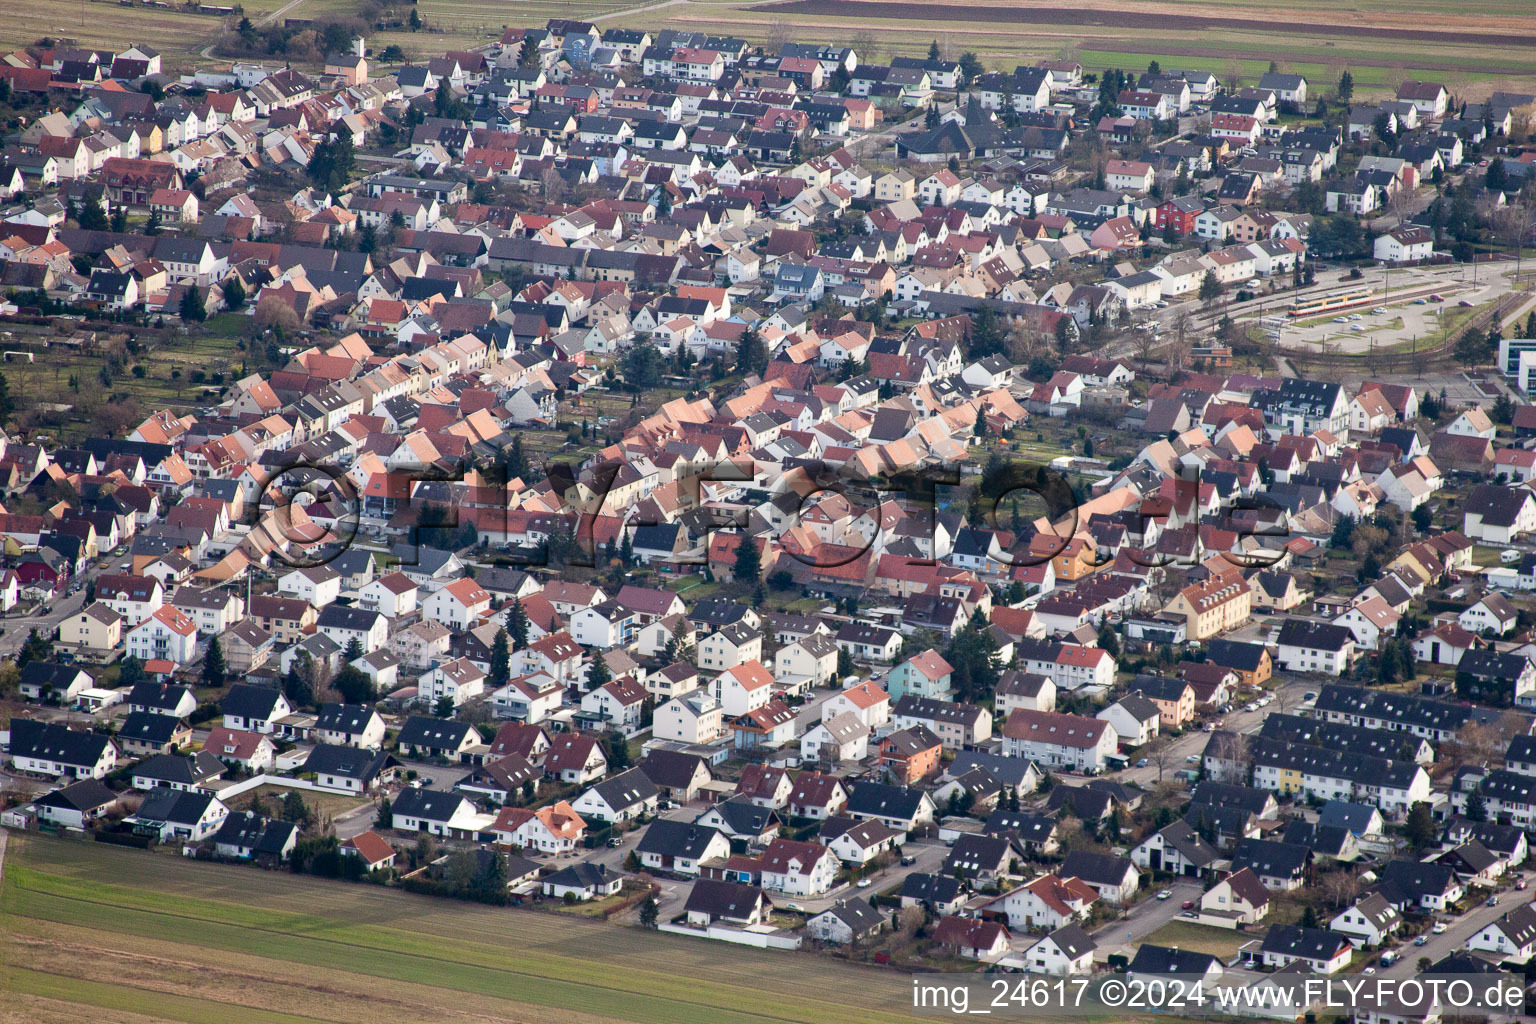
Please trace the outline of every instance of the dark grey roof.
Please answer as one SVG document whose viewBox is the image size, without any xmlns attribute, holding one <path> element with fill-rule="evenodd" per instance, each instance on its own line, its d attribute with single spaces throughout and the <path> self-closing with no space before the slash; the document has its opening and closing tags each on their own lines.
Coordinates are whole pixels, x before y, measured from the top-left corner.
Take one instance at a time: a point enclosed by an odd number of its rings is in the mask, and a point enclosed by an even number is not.
<svg viewBox="0 0 1536 1024">
<path fill-rule="evenodd" d="M 1399 729 L 1417 729 L 1440 732 L 1455 732 L 1469 722 L 1493 722 L 1500 712 L 1416 695 L 1395 693 L 1342 684 L 1325 684 L 1315 704 L 1316 713 L 1366 719 L 1379 719 L 1392 723 Z"/>
<path fill-rule="evenodd" d="M 222 714 L 249 719 L 265 720 L 270 719 L 277 703 L 282 697 L 281 691 L 274 687 L 245 684 L 237 684 L 232 686 L 228 692 L 218 703 Z"/>
<path fill-rule="evenodd" d="M 1249 866 L 1259 877 L 1282 878 L 1295 878 L 1302 874 L 1311 856 L 1309 848 L 1277 841 L 1245 838 L 1238 843 L 1232 862 L 1233 871 Z"/>
<path fill-rule="evenodd" d="M 1214 966 L 1219 970 L 1221 961 L 1214 956 L 1186 949 L 1144 943 L 1138 949 L 1136 955 L 1129 965 L 1128 971 L 1133 974 L 1186 975 L 1202 976 Z"/>
<path fill-rule="evenodd" d="M 337 703 L 329 703 L 322 706 L 316 720 L 316 729 L 337 732 L 349 735 L 360 735 L 375 717 L 374 709 L 368 705 L 353 705 Z"/>
<path fill-rule="evenodd" d="M 900 893 L 901 898 L 941 904 L 947 904 L 959 898 L 962 891 L 961 882 L 951 876 L 920 873 L 912 873 L 904 879 Z"/>
<path fill-rule="evenodd" d="M 1347 628 L 1329 623 L 1287 617 L 1282 625 L 1278 640 L 1279 645 L 1336 652 L 1341 651 L 1353 641 L 1353 635 Z"/>
<path fill-rule="evenodd" d="M 361 749 L 352 746 L 325 744 L 316 744 L 305 762 L 303 771 L 355 780 L 368 785 L 384 770 L 398 763 L 392 756 L 384 752 Z"/>
<path fill-rule="evenodd" d="M 133 767 L 131 774 L 136 778 L 144 778 L 169 784 L 198 785 L 222 775 L 225 765 L 205 749 L 189 755 L 173 754 L 158 754 L 148 758 Z"/>
<path fill-rule="evenodd" d="M 1267 934 L 1262 945 L 1262 952 L 1328 961 L 1349 945 L 1348 938 L 1326 930 L 1288 925 L 1273 925 Z"/>
<path fill-rule="evenodd" d="M 1198 868 L 1204 868 L 1219 858 L 1219 852 L 1189 826 L 1186 821 L 1180 820 L 1171 823 L 1159 831 L 1164 843 L 1174 848 L 1188 861 Z"/>
<path fill-rule="evenodd" d="M 200 820 L 214 798 L 212 794 L 196 791 L 186 791 L 161 789 L 152 792 L 145 799 L 136 816 L 145 821 L 189 825 L 194 824 Z"/>
<path fill-rule="evenodd" d="M 466 723 L 412 715 L 401 728 L 397 738 L 398 744 L 443 749 L 457 749 L 465 736 L 473 731 L 473 726 Z"/>
<path fill-rule="evenodd" d="M 10 750 L 13 758 L 19 755 L 49 761 L 60 762 L 70 766 L 93 767 L 99 762 L 105 750 L 111 743 L 110 738 L 102 734 L 73 730 L 63 726 L 26 719 L 13 719 L 10 728 Z"/>
<path fill-rule="evenodd" d="M 143 743 L 165 744 L 171 742 L 178 731 L 184 727 L 183 720 L 177 716 L 141 711 L 130 712 L 119 728 L 118 737 L 125 741 L 130 740 Z"/>
<path fill-rule="evenodd" d="M 997 873 L 1006 867 L 1010 858 L 1010 845 L 1008 840 L 998 837 L 976 834 L 964 834 L 958 837 L 945 862 L 944 869 L 947 874 L 958 872 L 972 878 L 982 872 Z"/>
<path fill-rule="evenodd" d="M 1071 923 L 1063 926 L 1049 933 L 1046 937 L 1054 942 L 1067 958 L 1075 959 L 1097 948 L 1096 943 L 1077 923 Z"/>
<path fill-rule="evenodd" d="M 662 856 L 696 859 L 703 855 L 712 839 L 722 834 L 715 829 L 691 823 L 660 819 L 650 825 L 637 847 L 638 852 L 656 854 Z"/>
<path fill-rule="evenodd" d="M 700 912 L 709 914 L 711 918 L 746 918 L 764 897 L 761 887 L 716 879 L 701 878 L 695 882 L 684 907 L 685 912 Z"/>
<path fill-rule="evenodd" d="M 734 836 L 760 836 L 779 821 L 773 810 L 758 806 L 745 796 L 735 796 L 715 804 L 712 810 L 718 813 L 725 823 L 727 834 Z"/>
<path fill-rule="evenodd" d="M 700 767 L 704 767 L 706 777 L 712 777 L 704 758 L 695 754 L 658 749 L 651 752 L 638 766 L 655 786 L 671 789 L 685 789 L 692 784 Z"/>
<path fill-rule="evenodd" d="M 393 816 L 442 822 L 450 820 L 462 804 L 469 803 L 461 793 L 428 789 L 415 789 L 405 788 L 397 794 L 392 805 Z"/>
<path fill-rule="evenodd" d="M 1049 839 L 1057 825 L 1057 821 L 1051 817 L 1031 812 L 1003 811 L 999 810 L 992 813 L 983 825 L 983 830 L 986 834 L 997 835 L 1016 835 L 1023 842 L 1043 843 Z"/>
<path fill-rule="evenodd" d="M 168 711 L 173 710 L 190 690 L 183 686 L 146 681 L 137 685 L 131 690 L 125 704 L 132 706 L 136 705 Z"/>
<path fill-rule="evenodd" d="M 656 799 L 659 795 L 659 790 L 647 773 L 636 767 L 624 771 L 591 787 L 612 810 L 621 811 Z"/>
<path fill-rule="evenodd" d="M 1033 762 L 1023 758 L 1005 756 L 977 751 L 962 750 L 956 754 L 955 758 L 949 767 L 950 774 L 958 776 L 976 768 L 983 769 L 1001 782 L 1016 787 L 1024 782 Z"/>
<path fill-rule="evenodd" d="M 856 784 L 851 792 L 846 809 L 850 814 L 907 819 L 914 817 L 919 812 L 924 791 L 874 782 L 864 781 Z"/>
<path fill-rule="evenodd" d="M 879 929 L 884 922 L 883 916 L 872 908 L 866 900 L 856 899 L 839 900 L 822 913 L 831 914 L 848 926 L 856 937 L 871 933 Z"/>
<path fill-rule="evenodd" d="M 85 779 L 53 791 L 35 800 L 33 805 L 50 807 L 65 808 L 85 812 L 89 812 L 113 803 L 118 799 L 117 795 L 98 779 Z"/>
<path fill-rule="evenodd" d="M 1319 811 L 1319 825 L 1345 828 L 1357 835 L 1361 835 L 1379 813 L 1372 805 L 1340 801 L 1329 801 Z"/>
<path fill-rule="evenodd" d="M 255 854 L 279 855 L 286 846 L 290 837 L 296 830 L 296 825 L 290 822 L 265 818 L 246 811 L 230 813 L 212 839 L 216 843 L 252 849 Z"/>
<path fill-rule="evenodd" d="M 1094 885 L 1105 884 L 1118 886 L 1124 883 L 1127 873 L 1139 877 L 1136 866 L 1128 859 L 1108 854 L 1101 854 L 1085 850 L 1071 850 L 1067 854 L 1058 873 L 1064 878 L 1074 876 Z"/>
<path fill-rule="evenodd" d="M 1196 805 L 1208 804 L 1240 808 L 1256 815 L 1263 813 L 1273 798 L 1272 794 L 1264 790 L 1242 785 L 1205 780 L 1196 784 L 1191 796 L 1191 802 Z"/>
<path fill-rule="evenodd" d="M 613 878 L 606 865 L 579 862 L 544 878 L 544 884 L 586 889 L 607 885 Z"/>
</svg>

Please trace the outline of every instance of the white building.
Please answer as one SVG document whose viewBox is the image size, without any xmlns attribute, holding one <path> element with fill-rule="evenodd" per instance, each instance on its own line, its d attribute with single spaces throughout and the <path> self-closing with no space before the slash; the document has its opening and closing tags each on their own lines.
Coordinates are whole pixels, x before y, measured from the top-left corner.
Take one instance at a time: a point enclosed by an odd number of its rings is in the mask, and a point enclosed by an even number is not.
<svg viewBox="0 0 1536 1024">
<path fill-rule="evenodd" d="M 1033 711 L 1017 708 L 1010 714 L 1003 727 L 1003 751 L 1005 755 L 1033 760 L 1045 766 L 1083 769 L 1104 770 L 1108 759 L 1117 751 L 1117 734 L 1108 722 L 1069 714 Z"/>
<path fill-rule="evenodd" d="M 708 744 L 716 742 L 723 734 L 723 711 L 718 701 L 711 695 L 701 690 L 696 690 L 670 700 L 655 709 L 653 716 L 652 734 L 654 738 L 696 744 Z"/>
</svg>

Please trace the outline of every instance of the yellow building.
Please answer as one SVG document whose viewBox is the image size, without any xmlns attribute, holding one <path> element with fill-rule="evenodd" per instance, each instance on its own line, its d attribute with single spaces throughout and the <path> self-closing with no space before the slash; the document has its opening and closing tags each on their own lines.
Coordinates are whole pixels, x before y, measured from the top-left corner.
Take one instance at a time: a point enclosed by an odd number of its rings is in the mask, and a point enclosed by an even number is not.
<svg viewBox="0 0 1536 1024">
<path fill-rule="evenodd" d="M 1252 602 L 1252 592 L 1240 575 L 1234 572 L 1210 577 L 1185 588 L 1169 602 L 1164 610 L 1169 614 L 1183 616 L 1186 620 L 1186 632 L 1189 640 L 1201 641 L 1246 624 L 1250 617 Z"/>
<path fill-rule="evenodd" d="M 60 625 L 60 643 L 92 651 L 110 652 L 122 643 L 123 616 L 102 602 L 97 601 L 65 619 Z"/>
</svg>

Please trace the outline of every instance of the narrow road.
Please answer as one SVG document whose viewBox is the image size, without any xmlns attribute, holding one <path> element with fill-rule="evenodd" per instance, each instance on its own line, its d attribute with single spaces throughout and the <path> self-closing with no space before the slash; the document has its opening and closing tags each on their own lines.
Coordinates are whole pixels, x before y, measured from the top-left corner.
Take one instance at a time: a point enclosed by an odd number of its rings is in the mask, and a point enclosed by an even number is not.
<svg viewBox="0 0 1536 1024">
<path fill-rule="evenodd" d="M 1162 886 L 1173 893 L 1167 900 L 1156 900 L 1155 892 L 1134 905 L 1124 918 L 1109 922 L 1092 932 L 1099 947 L 1095 954 L 1104 957 L 1118 953 L 1134 956 L 1137 945 L 1168 923 L 1178 920 L 1183 911 L 1182 904 L 1187 901 L 1198 902 L 1202 892 L 1202 884 L 1193 880 L 1177 880 Z"/>
<path fill-rule="evenodd" d="M 1447 917 L 1448 930 L 1438 935 L 1430 933 L 1428 942 L 1421 947 L 1410 944 L 1398 947 L 1401 960 L 1380 972 L 1388 976 L 1407 977 L 1418 974 L 1418 959 L 1426 957 L 1435 962 L 1466 946 L 1469 939 L 1487 925 L 1525 902 L 1526 892 L 1505 891 L 1501 895 L 1500 905 L 1493 907 L 1486 906 L 1486 890 L 1473 888 L 1465 899 L 1470 906 L 1466 911 L 1453 917 Z"/>
<path fill-rule="evenodd" d="M 634 8 L 618 10 L 594 16 L 587 20 L 595 23 L 601 21 L 623 16 L 628 16 L 647 13 L 676 6 L 687 6 L 691 0 L 664 0 L 662 2 Z"/>
<path fill-rule="evenodd" d="M 305 0 L 290 0 L 287 4 L 280 8 L 256 19 L 252 23 L 254 27 L 259 28 L 271 25 L 294 9 L 302 4 Z M 217 37 L 197 52 L 205 60 L 213 60 L 212 49 L 219 43 Z"/>
</svg>

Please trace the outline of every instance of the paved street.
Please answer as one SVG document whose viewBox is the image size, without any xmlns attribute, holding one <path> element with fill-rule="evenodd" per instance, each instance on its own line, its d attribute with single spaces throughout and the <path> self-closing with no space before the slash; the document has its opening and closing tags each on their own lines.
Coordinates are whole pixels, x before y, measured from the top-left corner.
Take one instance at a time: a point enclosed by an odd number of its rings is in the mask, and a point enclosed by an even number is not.
<svg viewBox="0 0 1536 1024">
<path fill-rule="evenodd" d="M 1320 683 L 1304 681 L 1287 681 L 1276 692 L 1281 695 L 1268 707 L 1250 712 L 1243 711 L 1241 703 L 1222 718 L 1225 729 L 1242 733 L 1257 731 L 1266 715 L 1280 712 L 1282 705 L 1289 713 L 1302 703 L 1302 697 L 1305 692 L 1320 689 Z M 1171 759 L 1164 769 L 1163 781 L 1171 781 L 1178 769 L 1196 766 L 1185 761 L 1187 757 L 1201 755 L 1211 734 L 1194 729 L 1175 739 L 1169 747 Z M 1145 788 L 1152 788 L 1159 782 L 1157 763 L 1150 763 L 1144 768 L 1131 767 L 1113 776 L 1117 781 L 1137 784 Z M 1133 756 L 1132 765 L 1140 756 Z"/>
<path fill-rule="evenodd" d="M 1094 931 L 1093 935 L 1098 945 L 1096 955 L 1100 960 L 1115 952 L 1134 955 L 1135 945 L 1183 913 L 1182 903 L 1191 900 L 1198 902 L 1203 887 L 1196 881 L 1177 881 L 1161 887 L 1171 890 L 1173 894 L 1168 900 L 1158 900 L 1154 894 L 1162 889 L 1153 890 L 1149 896 L 1133 906 L 1126 917 L 1106 924 Z"/>
<path fill-rule="evenodd" d="M 14 656 L 24 642 L 31 629 L 36 628 L 47 637 L 66 618 L 84 606 L 86 589 L 83 584 L 101 574 L 124 572 L 131 561 L 131 556 L 125 552 L 122 556 L 112 558 L 104 568 L 98 561 L 72 580 L 70 586 L 80 582 L 81 588 L 75 594 L 43 602 L 42 606 L 23 615 L 0 617 L 0 627 L 4 627 L 4 635 L 0 637 L 0 657 Z"/>
<path fill-rule="evenodd" d="M 1531 891 L 1506 891 L 1501 895 L 1499 906 L 1491 907 L 1485 905 L 1485 898 L 1467 897 L 1473 904 L 1467 912 L 1447 921 L 1449 927 L 1444 933 L 1437 935 L 1430 933 L 1428 943 L 1421 947 L 1410 944 L 1400 947 L 1401 959 L 1390 967 L 1380 971 L 1384 976 L 1405 977 L 1417 974 L 1417 963 L 1422 956 L 1437 961 L 1465 946 L 1470 937 L 1494 920 L 1518 906 L 1531 901 Z"/>
</svg>

